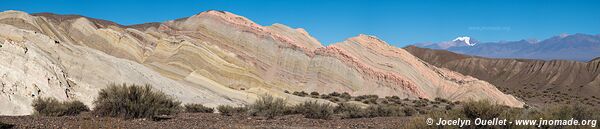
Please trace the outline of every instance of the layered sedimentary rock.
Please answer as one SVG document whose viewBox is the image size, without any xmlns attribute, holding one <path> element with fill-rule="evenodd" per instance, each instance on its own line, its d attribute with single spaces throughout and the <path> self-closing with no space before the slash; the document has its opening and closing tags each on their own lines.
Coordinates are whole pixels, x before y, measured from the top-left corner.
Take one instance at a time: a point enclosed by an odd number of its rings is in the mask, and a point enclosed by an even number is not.
<svg viewBox="0 0 600 129">
<path fill-rule="evenodd" d="M 435 50 L 423 48 L 419 48 L 414 46 L 410 46 L 405 48 L 409 52 L 423 60 L 435 66 L 446 68 L 487 81 L 499 87 L 516 92 L 523 92 L 523 99 L 532 98 L 531 101 L 538 101 L 538 103 L 545 103 L 566 101 L 576 102 L 580 101 L 585 103 L 594 104 L 600 104 L 600 100 L 597 100 L 600 92 L 600 59 L 597 58 L 588 62 L 571 61 L 563 60 L 553 60 L 549 61 L 524 59 L 497 59 L 472 56 L 458 54 L 443 50 Z M 552 98 L 549 94 L 559 94 L 565 98 Z"/>
<path fill-rule="evenodd" d="M 284 90 L 292 91 L 347 92 L 355 95 L 374 94 L 382 96 L 395 95 L 407 98 L 433 98 L 438 97 L 461 101 L 485 99 L 511 106 L 520 106 L 524 104 L 511 96 L 504 94 L 487 82 L 444 69 L 438 68 L 422 61 L 402 49 L 396 48 L 372 36 L 362 35 L 325 47 L 303 29 L 295 29 L 279 24 L 268 26 L 261 26 L 243 17 L 226 12 L 216 11 L 208 11 L 186 18 L 158 23 L 152 23 L 129 26 L 124 26 L 107 21 L 72 15 L 37 14 L 31 15 L 16 11 L 0 12 L 0 39 L 2 46 L 0 50 L 0 70 L 2 86 L 0 114 L 28 114 L 32 112 L 29 105 L 32 99 L 39 96 L 46 97 L 56 97 L 62 100 L 78 99 L 83 101 L 90 106 L 98 90 L 111 83 L 124 83 L 149 84 L 186 103 L 202 103 L 211 106 L 222 104 L 243 104 L 254 101 L 257 95 L 270 94 L 287 98 L 291 102 L 299 102 L 307 99 L 284 94 Z"/>
</svg>

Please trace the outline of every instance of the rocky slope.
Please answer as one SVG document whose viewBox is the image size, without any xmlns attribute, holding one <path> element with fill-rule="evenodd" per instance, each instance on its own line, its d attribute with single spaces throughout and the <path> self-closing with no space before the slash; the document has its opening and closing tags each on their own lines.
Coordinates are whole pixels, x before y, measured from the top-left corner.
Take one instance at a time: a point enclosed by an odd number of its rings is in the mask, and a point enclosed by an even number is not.
<svg viewBox="0 0 600 129">
<path fill-rule="evenodd" d="M 513 93 L 524 99 L 538 104 L 549 103 L 562 103 L 581 102 L 591 105 L 596 105 L 600 104 L 600 70 L 600 59 L 596 59 L 588 62 L 584 62 L 560 60 L 545 61 L 541 60 L 517 59 L 495 59 L 464 55 L 458 54 L 443 50 L 435 50 L 423 48 L 419 48 L 414 46 L 403 48 L 423 60 L 435 66 L 446 68 L 487 81 L 497 86 L 501 89 L 509 91 L 509 93 Z"/>
<path fill-rule="evenodd" d="M 284 90 L 294 91 L 347 92 L 355 95 L 372 94 L 383 96 L 394 95 L 411 98 L 419 97 L 432 99 L 438 97 L 461 101 L 485 99 L 511 106 L 520 106 L 524 104 L 511 96 L 504 94 L 487 82 L 444 69 L 429 65 L 402 49 L 396 48 L 372 36 L 362 35 L 325 47 L 302 29 L 295 29 L 279 24 L 268 26 L 261 26 L 243 17 L 221 11 L 207 11 L 190 17 L 159 23 L 151 23 L 129 26 L 120 25 L 113 22 L 73 15 L 57 15 L 48 13 L 31 15 L 16 11 L 0 12 L 0 59 L 0 80 L 2 87 L 0 94 L 0 114 L 19 115 L 32 113 L 30 102 L 35 96 L 56 97 L 62 100 L 79 99 L 90 106 L 98 90 L 111 83 L 123 83 L 150 84 L 186 103 L 201 103 L 211 106 L 222 104 L 243 104 L 254 101 L 257 95 L 268 93 L 273 95 L 287 98 L 291 103 L 303 101 L 307 99 L 284 94 Z"/>
</svg>

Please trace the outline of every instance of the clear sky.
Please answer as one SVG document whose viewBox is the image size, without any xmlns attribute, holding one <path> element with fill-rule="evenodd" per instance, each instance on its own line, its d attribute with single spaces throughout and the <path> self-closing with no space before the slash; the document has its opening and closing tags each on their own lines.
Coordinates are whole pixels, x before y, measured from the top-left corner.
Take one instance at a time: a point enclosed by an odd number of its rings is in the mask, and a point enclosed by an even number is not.
<svg viewBox="0 0 600 129">
<path fill-rule="evenodd" d="M 148 22 L 160 22 L 190 16 L 210 9 L 228 11 L 248 18 L 262 25 L 270 25 L 274 23 L 281 23 L 296 28 L 304 28 L 312 35 L 326 45 L 344 40 L 362 33 L 376 36 L 396 46 L 402 47 L 408 44 L 423 42 L 437 42 L 451 40 L 458 36 L 468 36 L 481 41 L 493 41 L 529 39 L 543 39 L 564 33 L 571 34 L 575 33 L 600 34 L 600 0 L 452 0 L 251 0 L 203 0 L 185 1 L 169 0 L 165 1 L 151 0 L 147 1 L 135 0 L 0 0 L 0 10 L 18 10 L 30 13 L 47 12 L 62 14 L 78 14 L 90 17 L 113 21 L 125 25 L 136 24 Z"/>
</svg>

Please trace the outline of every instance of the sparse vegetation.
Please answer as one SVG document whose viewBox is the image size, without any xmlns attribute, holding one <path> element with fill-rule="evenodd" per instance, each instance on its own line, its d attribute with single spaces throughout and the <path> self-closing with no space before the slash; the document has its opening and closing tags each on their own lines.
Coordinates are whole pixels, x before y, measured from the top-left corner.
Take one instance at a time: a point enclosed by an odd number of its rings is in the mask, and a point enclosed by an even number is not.
<svg viewBox="0 0 600 129">
<path fill-rule="evenodd" d="M 473 120 L 477 118 L 486 119 L 491 119 L 499 117 L 508 107 L 493 104 L 488 101 L 484 100 L 480 101 L 469 102 L 465 104 L 463 110 L 462 108 L 462 113 L 468 118 Z"/>
<path fill-rule="evenodd" d="M 185 111 L 187 112 L 194 113 L 213 113 L 214 111 L 214 109 L 212 108 L 206 107 L 201 104 L 187 104 L 183 107 L 185 107 Z"/>
<path fill-rule="evenodd" d="M 361 118 L 367 116 L 366 110 L 359 106 L 355 104 L 345 103 L 341 103 L 335 108 L 334 112 L 337 114 L 340 114 L 341 118 L 345 119 L 352 118 Z"/>
<path fill-rule="evenodd" d="M 169 96 L 159 91 L 155 91 L 148 85 L 143 86 L 133 85 L 128 85 L 124 84 L 120 85 L 111 84 L 107 88 L 100 90 L 98 98 L 94 102 L 95 105 L 94 112 L 101 116 L 121 117 L 128 118 L 151 118 L 160 115 L 168 115 L 177 113 L 180 109 L 181 102 L 177 101 Z"/>
<path fill-rule="evenodd" d="M 320 93 L 314 91 L 309 94 L 313 96 L 318 96 L 319 94 Z"/>
<path fill-rule="evenodd" d="M 441 98 L 437 98 L 433 101 L 424 98 L 412 99 L 406 98 L 402 99 L 397 96 L 388 96 L 381 98 L 376 95 L 368 95 L 352 96 L 346 92 L 340 93 L 336 92 L 332 92 L 328 94 L 321 94 L 317 97 L 318 96 L 311 96 L 309 97 L 328 100 L 335 103 L 339 104 L 346 103 L 351 101 L 355 101 L 360 102 L 369 106 L 361 110 L 365 110 L 365 117 L 370 116 L 367 114 L 373 114 L 369 117 L 375 117 L 379 116 L 376 111 L 381 111 L 398 112 L 398 114 L 392 114 L 388 116 L 399 116 L 403 115 L 410 116 L 421 114 L 425 114 L 434 110 L 450 110 L 456 108 L 456 105 L 459 105 L 459 102 L 452 102 L 446 99 Z M 347 116 L 340 114 L 343 117 L 359 117 L 357 116 Z M 366 110 L 371 110 L 375 112 L 370 113 Z M 297 92 L 298 96 L 303 92 Z M 389 111 L 393 109 L 396 111 Z M 316 92 L 311 94 L 317 94 Z M 390 107 L 396 107 L 394 108 L 388 108 Z"/>
<path fill-rule="evenodd" d="M 363 95 L 355 97 L 351 96 L 347 93 L 341 93 L 334 92 L 327 94 L 323 94 L 311 92 L 310 95 L 303 91 L 292 93 L 337 102 L 337 107 L 325 102 L 309 101 L 292 106 L 287 105 L 286 100 L 267 95 L 261 97 L 256 102 L 246 106 L 237 107 L 226 105 L 221 105 L 216 108 L 220 113 L 226 116 L 241 115 L 261 116 L 270 119 L 280 116 L 292 114 L 302 114 L 305 118 L 316 119 L 330 119 L 338 117 L 342 119 L 384 117 L 412 116 L 408 126 L 412 128 L 459 128 L 452 126 L 427 126 L 423 118 L 457 118 L 473 120 L 478 118 L 483 119 L 499 118 L 508 120 L 523 119 L 537 119 L 541 118 L 548 119 L 566 120 L 572 118 L 577 120 L 600 119 L 600 110 L 584 103 L 578 103 L 568 106 L 563 106 L 536 108 L 537 107 L 515 108 L 497 105 L 485 100 L 479 101 L 461 102 L 457 101 L 453 102 L 442 98 L 436 98 L 432 101 L 424 98 L 414 99 L 402 99 L 397 96 L 389 96 L 381 98 L 375 95 Z M 116 116 L 128 118 L 153 117 L 159 115 L 164 115 L 175 113 L 181 109 L 179 103 L 163 93 L 151 90 L 150 86 L 140 87 L 142 86 L 112 85 L 105 89 L 101 90 L 99 97 L 94 103 L 96 107 L 94 111 L 103 116 Z M 89 110 L 84 104 L 78 101 L 66 102 L 60 102 L 53 98 L 37 98 L 33 105 L 38 114 L 49 116 L 75 115 Z M 186 104 L 183 109 L 187 112 L 196 113 L 212 113 L 215 109 L 206 107 L 200 104 Z M 470 125 L 463 128 L 530 128 L 526 126 L 507 125 L 503 127 Z M 541 128 L 567 128 L 564 126 L 544 126 Z M 361 100 L 355 103 L 347 101 Z M 361 103 L 368 104 L 363 107 Z"/>
<path fill-rule="evenodd" d="M 287 107 L 286 102 L 284 99 L 279 98 L 275 98 L 272 96 L 268 95 L 264 95 L 259 98 L 256 102 L 251 105 L 250 104 L 250 109 L 249 111 L 250 115 L 255 116 L 262 116 L 266 117 L 269 119 L 275 118 L 273 117 L 278 116 L 284 115 L 285 111 Z"/>
<path fill-rule="evenodd" d="M 505 119 L 512 121 L 517 119 L 526 120 L 533 120 L 543 118 L 547 120 L 567 120 L 572 118 L 578 120 L 594 120 L 600 118 L 600 109 L 582 104 L 578 104 L 566 106 L 554 106 L 535 109 L 529 108 L 513 108 L 494 104 L 488 101 L 482 100 L 484 101 L 479 101 L 465 102 L 463 107 L 459 109 L 455 109 L 444 111 L 435 111 L 424 116 L 418 116 L 414 118 L 410 127 L 411 128 L 422 128 L 426 129 L 445 128 L 457 128 L 459 127 L 446 126 L 442 127 L 434 126 L 427 126 L 425 122 L 424 118 L 457 118 L 473 120 L 477 118 L 486 119 L 491 119 L 496 118 Z M 509 125 L 500 127 L 492 126 L 476 126 L 472 125 L 464 128 L 504 128 L 527 129 L 532 127 L 526 126 Z M 540 128 L 568 128 L 564 126 L 543 126 Z"/>
<path fill-rule="evenodd" d="M 401 107 L 397 106 L 389 105 L 373 105 L 375 106 L 370 106 L 366 109 L 367 111 L 367 117 L 381 117 L 398 116 L 404 116 L 404 112 Z"/>
<path fill-rule="evenodd" d="M 247 112 L 248 110 L 248 108 L 246 107 L 235 107 L 228 105 L 219 105 L 217 108 L 217 109 L 222 115 L 231 116 L 237 114 L 243 114 Z"/>
<path fill-rule="evenodd" d="M 334 107 L 329 104 L 323 104 L 316 101 L 309 101 L 296 105 L 294 109 L 298 112 L 304 115 L 305 118 L 320 119 L 330 119 L 334 113 L 333 111 Z"/>
<path fill-rule="evenodd" d="M 76 115 L 80 113 L 85 111 L 89 111 L 89 108 L 81 102 L 79 101 L 73 101 L 59 102 L 57 99 L 53 98 L 36 98 L 35 100 L 34 98 L 32 105 L 37 114 L 47 116 L 59 116 L 72 115 Z"/>
<path fill-rule="evenodd" d="M 303 91 L 299 92 L 298 91 L 294 91 L 292 94 L 294 95 L 303 97 L 309 95 L 307 93 Z"/>
<path fill-rule="evenodd" d="M 330 96 L 335 96 L 336 97 L 341 95 L 337 92 L 333 92 L 328 95 Z"/>
</svg>

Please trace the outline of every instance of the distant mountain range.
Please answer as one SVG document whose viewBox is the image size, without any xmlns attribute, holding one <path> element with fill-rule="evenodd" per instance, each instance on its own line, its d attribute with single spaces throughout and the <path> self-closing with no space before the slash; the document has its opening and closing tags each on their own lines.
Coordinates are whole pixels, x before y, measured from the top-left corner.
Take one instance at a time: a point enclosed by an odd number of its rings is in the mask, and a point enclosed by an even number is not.
<svg viewBox="0 0 600 129">
<path fill-rule="evenodd" d="M 534 40 L 525 40 L 502 42 L 493 42 L 481 43 L 469 37 L 460 37 L 454 40 L 448 42 L 434 43 L 420 43 L 414 45 L 416 46 L 426 48 L 447 50 L 458 53 L 493 58 L 514 58 L 531 59 L 554 60 L 565 60 L 588 61 L 596 57 L 600 56 L 600 35 L 578 34 L 580 33 L 571 35 L 564 34 L 540 41 Z"/>
</svg>

